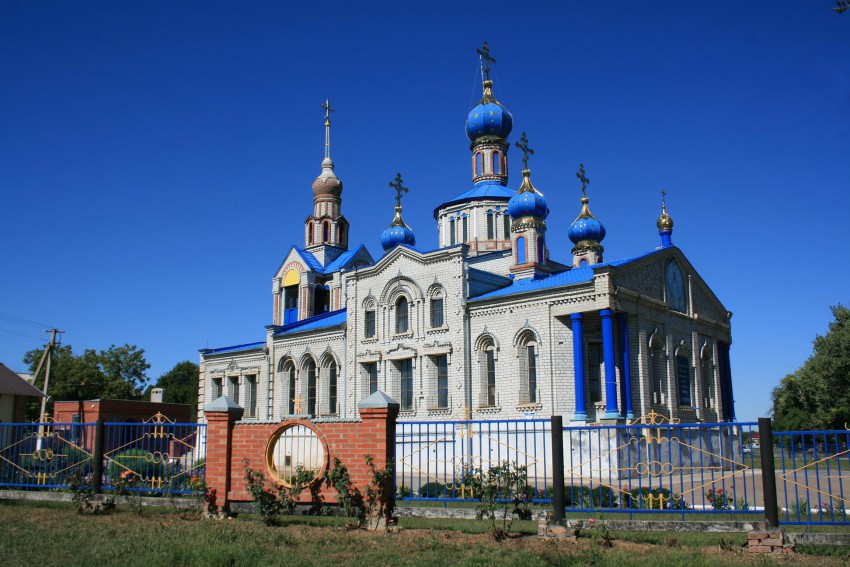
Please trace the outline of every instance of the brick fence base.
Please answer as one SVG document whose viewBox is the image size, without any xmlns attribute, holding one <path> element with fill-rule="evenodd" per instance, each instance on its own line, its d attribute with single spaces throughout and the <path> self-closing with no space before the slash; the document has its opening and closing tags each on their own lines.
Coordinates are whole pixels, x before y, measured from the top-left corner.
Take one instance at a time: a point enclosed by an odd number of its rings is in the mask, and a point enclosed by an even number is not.
<svg viewBox="0 0 850 567">
<path fill-rule="evenodd" d="M 786 540 L 784 532 L 780 531 L 774 531 L 772 532 L 754 532 L 748 533 L 747 550 L 752 553 L 769 554 L 794 554 L 794 545 Z"/>
</svg>

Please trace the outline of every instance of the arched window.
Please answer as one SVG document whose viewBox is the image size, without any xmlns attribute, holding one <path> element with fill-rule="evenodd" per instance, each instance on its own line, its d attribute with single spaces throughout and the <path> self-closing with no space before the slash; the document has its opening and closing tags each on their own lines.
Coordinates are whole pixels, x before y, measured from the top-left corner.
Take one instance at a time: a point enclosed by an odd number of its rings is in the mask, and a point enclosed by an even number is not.
<svg viewBox="0 0 850 567">
<path fill-rule="evenodd" d="M 430 301 L 431 327 L 434 328 L 441 328 L 445 325 L 444 308 L 444 299 L 442 293 L 431 297 Z"/>
<path fill-rule="evenodd" d="M 584 267 L 588 266 L 588 262 L 586 258 L 582 258 L 579 262 L 579 267 Z"/>
<path fill-rule="evenodd" d="M 701 350 L 701 372 L 702 386 L 703 408 L 714 408 L 714 375 L 712 361 L 712 349 L 710 344 L 706 341 Z"/>
<path fill-rule="evenodd" d="M 466 243 L 468 240 L 468 218 L 465 213 L 462 217 L 462 243 Z"/>
<path fill-rule="evenodd" d="M 538 345 L 534 333 L 530 331 L 525 331 L 520 338 L 517 343 L 520 372 L 520 404 L 538 404 L 537 366 L 537 349 Z"/>
<path fill-rule="evenodd" d="M 285 275 L 283 279 L 283 319 L 282 324 L 295 323 L 298 319 L 298 303 L 300 279 L 300 275 L 297 270 L 291 269 Z"/>
<path fill-rule="evenodd" d="M 454 245 L 456 243 L 455 226 L 455 219 L 450 217 L 449 222 L 449 239 L 450 245 Z"/>
<path fill-rule="evenodd" d="M 330 224 L 327 220 L 323 224 L 323 242 L 326 243 L 330 241 Z"/>
<path fill-rule="evenodd" d="M 480 152 L 476 152 L 475 157 L 475 176 L 479 176 L 483 174 L 483 156 Z"/>
<path fill-rule="evenodd" d="M 295 365 L 290 362 L 285 372 L 288 384 L 288 414 L 295 414 L 295 405 L 297 393 L 296 392 L 296 376 Z"/>
<path fill-rule="evenodd" d="M 376 312 L 374 306 L 370 305 L 365 311 L 364 324 L 364 338 L 374 338 L 376 335 Z"/>
<path fill-rule="evenodd" d="M 510 235 L 511 233 L 511 221 L 510 216 L 506 211 L 503 215 L 504 235 L 503 239 L 508 241 L 511 237 Z"/>
<path fill-rule="evenodd" d="M 663 349 L 663 341 L 657 330 L 650 337 L 649 342 L 652 389 L 652 403 L 660 405 L 666 403 L 667 395 L 667 371 L 666 356 Z"/>
<path fill-rule="evenodd" d="M 481 387 L 479 405 L 481 407 L 494 407 L 498 406 L 496 371 L 496 349 L 492 337 L 485 337 L 480 343 L 478 347 L 478 357 L 480 372 Z"/>
<path fill-rule="evenodd" d="M 336 415 L 337 413 L 337 392 L 338 388 L 337 367 L 336 363 L 332 360 L 328 367 L 328 407 L 329 414 Z"/>
<path fill-rule="evenodd" d="M 538 236 L 537 241 L 537 263 L 542 264 L 544 263 L 544 240 L 542 236 Z"/>
<path fill-rule="evenodd" d="M 347 245 L 346 244 L 346 231 L 344 227 L 340 226 L 339 229 L 339 243 L 343 246 Z"/>
<path fill-rule="evenodd" d="M 691 383 L 691 367 L 689 353 L 684 349 L 678 349 L 676 356 L 676 371 L 678 390 L 679 406 L 692 406 Z"/>
<path fill-rule="evenodd" d="M 396 301 L 396 333 L 399 334 L 408 332 L 409 326 L 409 304 L 406 297 L 402 296 Z"/>
<path fill-rule="evenodd" d="M 500 154 L 498 151 L 494 151 L 492 154 L 493 173 L 498 175 L 501 171 Z"/>
<path fill-rule="evenodd" d="M 516 240 L 516 263 L 519 265 L 526 263 L 526 240 L 524 236 L 519 236 Z"/>
<path fill-rule="evenodd" d="M 687 306 L 685 285 L 682 272 L 675 260 L 670 260 L 666 266 L 665 277 L 666 300 L 669 308 L 678 312 L 687 313 Z"/>
<path fill-rule="evenodd" d="M 311 223 L 308 223 L 308 242 L 310 245 L 314 244 L 314 236 L 315 226 L 313 222 L 309 222 Z"/>
<path fill-rule="evenodd" d="M 316 413 L 316 396 L 317 392 L 316 383 L 316 365 L 313 360 L 309 360 L 306 365 L 307 381 L 307 404 L 306 413 L 313 417 Z"/>
<path fill-rule="evenodd" d="M 494 215 L 492 210 L 487 210 L 487 237 L 490 241 L 495 238 Z"/>
</svg>

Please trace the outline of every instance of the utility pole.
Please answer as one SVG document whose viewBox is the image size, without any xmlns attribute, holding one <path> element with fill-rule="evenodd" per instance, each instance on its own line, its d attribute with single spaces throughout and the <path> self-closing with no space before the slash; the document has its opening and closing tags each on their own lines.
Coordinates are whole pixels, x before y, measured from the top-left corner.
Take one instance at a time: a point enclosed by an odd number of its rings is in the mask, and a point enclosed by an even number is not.
<svg viewBox="0 0 850 567">
<path fill-rule="evenodd" d="M 48 390 L 52 357 L 56 347 L 56 339 L 57 335 L 65 331 L 54 328 L 48 330 L 51 334 L 50 342 L 48 344 L 36 370 L 34 377 L 35 382 L 42 366 L 46 360 L 45 379 L 43 390 L 44 397 L 42 398 L 39 419 L 39 429 L 37 443 L 38 448 L 40 449 L 42 440 L 46 407 L 48 396 Z"/>
</svg>

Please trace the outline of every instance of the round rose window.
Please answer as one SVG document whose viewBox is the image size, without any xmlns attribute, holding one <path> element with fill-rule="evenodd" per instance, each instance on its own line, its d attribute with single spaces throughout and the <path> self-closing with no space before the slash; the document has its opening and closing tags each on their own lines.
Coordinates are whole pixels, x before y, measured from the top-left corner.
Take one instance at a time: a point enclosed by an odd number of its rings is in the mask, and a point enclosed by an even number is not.
<svg viewBox="0 0 850 567">
<path fill-rule="evenodd" d="M 311 482 L 323 474 L 327 466 L 327 454 L 325 443 L 313 429 L 303 424 L 290 424 L 279 429 L 272 435 L 267 446 L 266 457 L 266 463 L 273 479 L 291 487 L 297 480 L 301 483 Z"/>
</svg>

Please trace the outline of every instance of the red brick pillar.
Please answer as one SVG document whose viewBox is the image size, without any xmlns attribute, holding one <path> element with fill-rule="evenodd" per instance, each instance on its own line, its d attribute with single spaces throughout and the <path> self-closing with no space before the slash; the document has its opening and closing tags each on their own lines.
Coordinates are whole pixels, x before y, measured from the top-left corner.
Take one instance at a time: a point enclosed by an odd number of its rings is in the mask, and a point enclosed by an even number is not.
<svg viewBox="0 0 850 567">
<path fill-rule="evenodd" d="M 223 396 L 204 407 L 204 413 L 207 421 L 206 464 L 206 486 L 207 490 L 206 507 L 209 513 L 229 514 L 229 504 L 227 497 L 231 487 L 231 474 L 232 434 L 234 422 L 241 418 L 244 410 L 230 399 Z"/>
<path fill-rule="evenodd" d="M 382 468 L 395 465 L 395 452 L 396 422 L 400 408 L 399 403 L 388 397 L 382 392 L 378 391 L 359 403 L 358 408 L 363 423 L 364 429 L 361 439 L 368 440 L 369 445 L 363 453 L 372 455 L 376 468 Z M 390 483 L 383 497 L 384 507 L 384 522 L 391 516 L 394 506 L 394 483 Z"/>
</svg>

